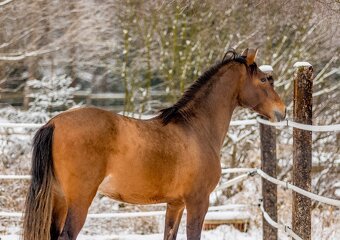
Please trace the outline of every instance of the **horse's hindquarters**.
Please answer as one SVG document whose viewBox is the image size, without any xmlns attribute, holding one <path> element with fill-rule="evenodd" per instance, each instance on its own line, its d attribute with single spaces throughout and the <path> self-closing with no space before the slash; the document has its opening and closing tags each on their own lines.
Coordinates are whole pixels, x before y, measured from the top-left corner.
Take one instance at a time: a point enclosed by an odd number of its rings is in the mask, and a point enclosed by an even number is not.
<svg viewBox="0 0 340 240">
<path fill-rule="evenodd" d="M 51 120 L 55 127 L 53 138 L 53 158 L 54 174 L 59 187 L 54 191 L 53 220 L 59 233 L 72 237 L 67 239 L 75 239 L 83 225 L 87 214 L 88 209 L 97 191 L 99 185 L 105 176 L 107 160 L 110 150 L 110 140 L 114 138 L 115 134 L 115 127 L 112 115 L 104 111 L 93 109 L 82 109 L 64 113 Z"/>
</svg>

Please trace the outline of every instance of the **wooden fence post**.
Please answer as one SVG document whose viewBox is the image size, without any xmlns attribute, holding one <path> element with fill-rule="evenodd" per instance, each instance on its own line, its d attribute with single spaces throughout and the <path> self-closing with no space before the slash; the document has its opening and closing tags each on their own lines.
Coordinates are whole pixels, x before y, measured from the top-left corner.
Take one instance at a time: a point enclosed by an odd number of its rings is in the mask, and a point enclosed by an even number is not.
<svg viewBox="0 0 340 240">
<path fill-rule="evenodd" d="M 297 68 L 294 75 L 294 105 L 293 116 L 294 122 L 305 124 L 312 124 L 312 107 L 313 67 L 308 63 L 305 62 L 293 64 Z M 311 192 L 311 178 L 312 156 L 312 132 L 295 128 L 293 130 L 293 184 L 300 188 Z M 293 231 L 303 239 L 306 240 L 311 240 L 311 199 L 301 195 L 293 191 L 292 222 Z"/>
<path fill-rule="evenodd" d="M 23 96 L 23 108 L 24 110 L 28 110 L 29 108 L 30 99 L 29 96 L 31 92 L 31 89 L 28 84 L 26 80 L 26 82 L 24 87 Z"/>
<path fill-rule="evenodd" d="M 260 124 L 261 155 L 261 169 L 266 173 L 271 176 L 275 178 L 277 177 L 276 168 L 276 128 L 268 125 Z M 263 205 L 264 209 L 269 215 L 273 220 L 277 222 L 277 185 L 272 183 L 267 180 L 262 178 L 262 187 Z M 278 240 L 278 233 L 277 229 L 271 226 L 264 218 L 262 218 L 263 226 L 263 240 Z M 267 76 L 272 78 L 272 67 L 267 65 L 266 67 L 262 66 L 260 68 Z"/>
</svg>

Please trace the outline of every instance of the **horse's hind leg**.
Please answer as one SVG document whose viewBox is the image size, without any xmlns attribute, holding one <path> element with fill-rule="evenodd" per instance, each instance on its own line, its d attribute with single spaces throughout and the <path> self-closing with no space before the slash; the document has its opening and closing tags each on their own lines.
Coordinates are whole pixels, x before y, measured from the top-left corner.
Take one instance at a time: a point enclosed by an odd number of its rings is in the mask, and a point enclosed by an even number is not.
<svg viewBox="0 0 340 240">
<path fill-rule="evenodd" d="M 103 174 L 99 171 L 89 171 L 92 175 L 89 176 L 85 173 L 80 175 L 78 174 L 76 175 L 72 174 L 68 171 L 63 171 L 63 173 L 59 172 L 58 177 L 62 191 L 64 200 L 66 207 L 62 204 L 62 206 L 58 212 L 58 215 L 54 221 L 58 223 L 63 227 L 59 227 L 59 234 L 58 240 L 75 240 L 82 228 L 85 222 L 88 210 L 96 194 L 99 185 L 103 178 Z M 54 207 L 54 211 L 59 208 Z"/>
<path fill-rule="evenodd" d="M 59 240 L 75 240 L 77 237 L 83 226 L 84 225 L 87 213 L 87 209 L 84 208 L 80 206 L 76 206 L 74 205 L 68 209 L 67 216 L 64 227 L 58 239 Z"/>
<path fill-rule="evenodd" d="M 165 223 L 164 240 L 175 240 L 176 238 L 181 219 L 183 212 L 185 206 L 183 202 L 178 202 L 174 203 L 168 203 L 167 206 L 166 214 Z"/>
<path fill-rule="evenodd" d="M 67 215 L 65 220 L 64 225 L 58 240 L 75 240 L 82 228 L 85 222 L 88 210 L 95 195 L 96 191 L 86 192 L 90 190 L 83 187 L 83 188 L 78 189 L 78 194 L 68 197 L 67 206 Z"/>
<path fill-rule="evenodd" d="M 66 132 L 56 132 L 55 137 L 55 146 L 59 146 L 54 148 L 54 162 L 55 176 L 58 181 L 66 203 L 66 207 L 58 217 L 57 221 L 61 222 L 62 227 L 60 228 L 58 240 L 72 240 L 76 239 L 85 222 L 88 210 L 96 194 L 98 187 L 105 177 L 106 165 L 105 157 L 94 146 L 84 146 L 84 140 L 73 139 L 69 140 Z"/>
<path fill-rule="evenodd" d="M 50 232 L 51 240 L 72 240 L 76 238 L 80 231 L 85 221 L 88 210 L 94 196 L 94 194 L 90 195 L 86 194 L 86 190 L 84 188 L 82 193 L 77 195 L 73 195 L 65 194 L 61 191 L 55 187 L 53 194 L 53 204 L 52 223 Z"/>
<path fill-rule="evenodd" d="M 67 209 L 68 211 L 66 200 L 58 184 L 54 184 L 53 197 L 53 204 L 52 223 L 50 231 L 51 239 L 52 240 L 57 240 L 59 237 L 64 225 L 67 215 Z"/>
</svg>

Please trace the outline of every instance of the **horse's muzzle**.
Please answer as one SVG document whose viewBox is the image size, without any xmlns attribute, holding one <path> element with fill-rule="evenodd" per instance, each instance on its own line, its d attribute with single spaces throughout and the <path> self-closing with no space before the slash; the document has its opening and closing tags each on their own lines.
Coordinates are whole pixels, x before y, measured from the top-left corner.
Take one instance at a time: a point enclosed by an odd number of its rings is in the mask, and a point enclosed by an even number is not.
<svg viewBox="0 0 340 240">
<path fill-rule="evenodd" d="M 286 110 L 285 108 L 284 112 L 274 111 L 274 115 L 276 119 L 276 121 L 280 122 L 281 121 L 285 119 L 286 115 Z"/>
</svg>

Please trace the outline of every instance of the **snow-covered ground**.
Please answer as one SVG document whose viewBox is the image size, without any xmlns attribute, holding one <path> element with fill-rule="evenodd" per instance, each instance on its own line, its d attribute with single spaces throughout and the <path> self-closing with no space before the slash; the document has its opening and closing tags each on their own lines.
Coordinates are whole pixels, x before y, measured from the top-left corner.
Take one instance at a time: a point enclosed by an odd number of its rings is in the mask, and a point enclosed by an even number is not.
<svg viewBox="0 0 340 240">
<path fill-rule="evenodd" d="M 202 240 L 222 240 L 226 239 L 231 240 L 251 240 L 262 239 L 262 232 L 258 229 L 251 229 L 245 233 L 241 232 L 234 228 L 230 226 L 221 226 L 216 229 L 208 231 L 203 231 L 202 236 Z M 92 236 L 81 235 L 77 238 L 80 240 L 163 240 L 163 234 L 149 234 L 143 235 L 129 234 L 124 235 L 90 235 Z M 1 240 L 19 240 L 19 237 L 16 235 L 0 236 Z M 186 240 L 185 234 L 179 234 L 177 238 L 179 240 Z"/>
<path fill-rule="evenodd" d="M 220 191 L 212 193 L 211 198 L 212 205 L 223 205 L 228 204 L 235 206 L 235 210 L 228 213 L 228 216 L 238 217 L 244 214 L 250 219 L 249 228 L 247 232 L 241 232 L 232 226 L 228 225 L 221 226 L 214 230 L 204 231 L 202 235 L 202 240 L 213 240 L 226 239 L 235 240 L 262 239 L 262 219 L 260 211 L 256 204 L 261 196 L 261 179 L 258 177 L 248 179 L 240 185 L 232 187 L 233 191 L 238 193 L 228 198 L 225 192 Z M 156 217 L 147 217 L 116 219 L 88 219 L 83 229 L 79 238 L 84 240 L 97 239 L 109 240 L 114 239 L 129 239 L 133 240 L 138 239 L 162 239 L 164 216 L 158 216 Z M 28 143 L 31 141 L 33 131 L 28 134 L 22 134 L 28 130 L 20 127 L 14 134 L 12 132 L 0 139 L 0 146 L 3 154 L 10 157 L 7 159 L 1 159 L 1 174 L 16 174 L 20 175 L 29 173 L 29 156 L 30 148 Z M 312 238 L 320 240 L 340 240 L 340 210 L 323 205 L 313 210 L 312 225 Z M 22 212 L 28 181 L 27 180 L 0 180 L 0 211 Z M 143 211 L 164 211 L 164 206 L 137 206 L 115 202 L 105 197 L 97 196 L 90 208 L 90 213 L 115 213 Z M 0 240 L 15 240 L 19 239 L 20 229 L 21 224 L 19 219 L 0 217 Z M 279 198 L 279 222 L 287 225 L 291 225 L 291 191 L 279 188 L 278 194 Z M 185 217 L 184 215 L 179 232 L 178 239 L 182 240 L 186 239 L 185 232 Z M 319 163 L 330 157 L 326 154 L 318 153 Z M 239 212 L 236 208 L 241 204 L 249 206 L 246 211 Z M 289 239 L 283 232 L 279 232 L 279 239 L 284 240 Z M 211 218 L 217 217 L 223 213 L 210 214 Z M 255 164 L 259 164 L 259 159 L 254 159 Z M 6 119 L 0 119 L 0 121 L 7 122 Z M 314 153 L 313 158 L 317 158 Z M 259 156 L 254 156 L 254 158 L 259 158 Z M 11 155 L 9 151 L 14 152 Z"/>
</svg>

